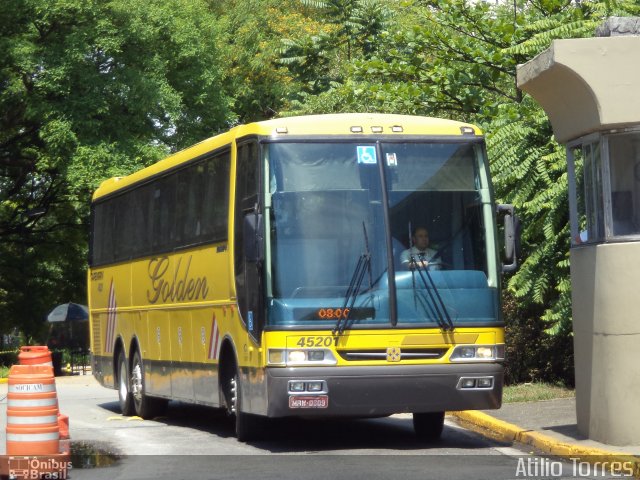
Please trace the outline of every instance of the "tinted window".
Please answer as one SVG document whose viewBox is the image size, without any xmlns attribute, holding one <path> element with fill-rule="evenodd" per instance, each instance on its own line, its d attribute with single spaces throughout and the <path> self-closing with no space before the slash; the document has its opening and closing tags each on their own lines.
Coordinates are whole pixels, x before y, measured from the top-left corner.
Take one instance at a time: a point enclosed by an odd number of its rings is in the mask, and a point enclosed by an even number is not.
<svg viewBox="0 0 640 480">
<path fill-rule="evenodd" d="M 92 265 L 118 262 L 165 252 L 200 244 L 227 240 L 227 233 L 230 157 L 228 151 L 224 153 L 201 160 L 186 167 L 158 178 L 94 205 L 92 259 Z"/>
</svg>

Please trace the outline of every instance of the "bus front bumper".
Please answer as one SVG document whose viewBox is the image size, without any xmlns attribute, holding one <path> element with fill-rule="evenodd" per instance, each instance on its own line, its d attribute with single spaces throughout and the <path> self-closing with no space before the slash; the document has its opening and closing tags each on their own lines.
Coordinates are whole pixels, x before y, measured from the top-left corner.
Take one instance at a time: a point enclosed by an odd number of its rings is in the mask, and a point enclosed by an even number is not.
<svg viewBox="0 0 640 480">
<path fill-rule="evenodd" d="M 496 409 L 501 407 L 503 379 L 503 366 L 499 364 L 465 364 L 357 367 L 309 367 L 267 368 L 268 417 L 303 416 L 378 416 L 405 413 L 465 410 Z M 299 389 L 303 381 L 305 385 L 322 383 L 323 390 L 319 392 L 292 391 L 292 386 L 296 383 Z"/>
</svg>

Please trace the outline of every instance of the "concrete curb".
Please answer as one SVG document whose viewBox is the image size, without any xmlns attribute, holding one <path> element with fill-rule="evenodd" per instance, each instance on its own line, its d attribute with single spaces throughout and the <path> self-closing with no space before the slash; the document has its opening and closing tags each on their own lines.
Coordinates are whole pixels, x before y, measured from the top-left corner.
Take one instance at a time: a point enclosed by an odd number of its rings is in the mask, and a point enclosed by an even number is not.
<svg viewBox="0 0 640 480">
<path fill-rule="evenodd" d="M 8 382 L 8 378 L 0 378 L 0 384 L 3 384 Z"/>
<path fill-rule="evenodd" d="M 610 451 L 563 442 L 550 436 L 531 430 L 527 430 L 478 411 L 457 411 L 448 413 L 466 423 L 478 427 L 477 433 L 490 432 L 492 438 L 507 442 L 516 442 L 533 447 L 543 452 L 554 456 L 579 459 L 593 464 L 598 463 L 604 463 L 608 465 L 618 462 L 626 467 L 633 465 L 634 477 L 640 478 L 640 457 L 625 453 Z"/>
</svg>

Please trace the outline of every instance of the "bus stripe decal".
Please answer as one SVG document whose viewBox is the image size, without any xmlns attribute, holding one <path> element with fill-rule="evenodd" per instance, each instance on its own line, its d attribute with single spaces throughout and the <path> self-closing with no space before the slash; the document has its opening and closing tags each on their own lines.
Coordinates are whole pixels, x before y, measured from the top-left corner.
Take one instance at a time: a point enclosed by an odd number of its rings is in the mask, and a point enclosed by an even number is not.
<svg viewBox="0 0 640 480">
<path fill-rule="evenodd" d="M 215 312 L 212 319 L 212 326 L 209 341 L 209 346 L 207 358 L 212 360 L 212 350 L 214 342 L 214 339 L 216 327 L 216 323 Z"/>
<path fill-rule="evenodd" d="M 107 328 L 105 343 L 105 353 L 113 353 L 113 344 L 115 329 L 116 318 L 117 314 L 116 312 L 117 306 L 115 296 L 115 291 L 113 279 L 112 279 L 110 287 L 109 297 L 108 301 Z"/>
<path fill-rule="evenodd" d="M 214 312 L 212 320 L 213 321 L 210 339 L 210 343 L 208 359 L 212 360 L 218 358 L 220 338 L 220 336 L 216 317 Z"/>
</svg>

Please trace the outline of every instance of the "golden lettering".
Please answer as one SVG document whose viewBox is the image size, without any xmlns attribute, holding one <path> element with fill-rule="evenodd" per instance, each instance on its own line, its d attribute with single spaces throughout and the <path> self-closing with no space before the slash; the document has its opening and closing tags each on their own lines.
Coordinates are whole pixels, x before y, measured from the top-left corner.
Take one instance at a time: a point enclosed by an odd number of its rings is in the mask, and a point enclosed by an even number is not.
<svg viewBox="0 0 640 480">
<path fill-rule="evenodd" d="M 170 262 L 168 257 L 161 257 L 150 260 L 148 266 L 148 273 L 151 283 L 151 289 L 147 291 L 147 298 L 150 303 L 155 304 L 160 300 L 165 303 L 170 302 L 179 302 L 206 299 L 209 290 L 206 277 L 194 278 L 189 276 L 192 257 L 190 255 L 183 270 L 182 266 L 184 257 L 179 257 L 172 276 L 169 272 Z"/>
</svg>

